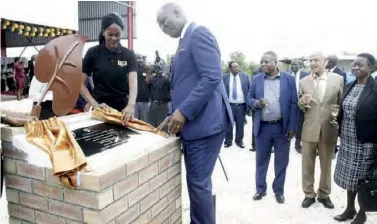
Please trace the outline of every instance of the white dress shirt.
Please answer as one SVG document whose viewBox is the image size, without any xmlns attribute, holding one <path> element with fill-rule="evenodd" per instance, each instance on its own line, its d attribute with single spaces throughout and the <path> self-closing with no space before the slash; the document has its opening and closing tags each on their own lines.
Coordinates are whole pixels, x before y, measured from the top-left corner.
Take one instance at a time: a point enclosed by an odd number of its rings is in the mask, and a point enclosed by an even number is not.
<svg viewBox="0 0 377 224">
<path fill-rule="evenodd" d="M 35 76 L 34 76 L 31 82 L 29 92 L 29 96 L 34 102 L 38 102 L 39 98 L 40 98 L 42 93 L 43 93 L 44 89 L 48 87 L 48 84 L 46 83 L 42 83 L 37 80 Z M 44 102 L 48 100 L 48 101 L 52 101 L 53 99 L 53 95 L 51 91 L 48 91 L 43 100 L 41 101 Z"/>
<path fill-rule="evenodd" d="M 292 74 L 295 78 L 296 86 L 296 90 L 298 94 L 299 89 L 299 85 L 300 77 L 301 70 L 298 70 L 296 73 L 292 72 Z"/>
<path fill-rule="evenodd" d="M 237 94 L 237 99 L 233 99 L 233 92 L 234 80 L 234 76 L 231 72 L 230 74 L 229 85 L 229 102 L 232 103 L 241 104 L 245 103 L 244 96 L 242 89 L 241 80 L 239 74 L 234 75 L 236 76 Z"/>
<path fill-rule="evenodd" d="M 334 68 L 328 69 L 329 72 L 333 73 L 333 72 L 337 66 L 332 67 Z"/>
<path fill-rule="evenodd" d="M 189 21 L 188 21 L 183 28 L 181 34 L 180 38 L 183 39 L 188 28 L 191 24 L 193 22 Z"/>
</svg>

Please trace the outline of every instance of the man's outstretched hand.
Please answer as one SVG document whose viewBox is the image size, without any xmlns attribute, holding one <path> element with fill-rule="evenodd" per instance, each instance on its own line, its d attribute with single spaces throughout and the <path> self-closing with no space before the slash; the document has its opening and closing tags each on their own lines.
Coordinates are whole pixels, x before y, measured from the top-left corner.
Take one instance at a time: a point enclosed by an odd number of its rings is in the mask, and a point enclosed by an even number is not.
<svg viewBox="0 0 377 224">
<path fill-rule="evenodd" d="M 168 126 L 168 131 L 170 135 L 176 135 L 183 127 L 185 123 L 185 119 L 186 120 L 184 116 L 179 110 L 175 110 L 173 114 L 169 116 L 157 127 L 157 131 L 161 131 L 167 124 Z"/>
</svg>

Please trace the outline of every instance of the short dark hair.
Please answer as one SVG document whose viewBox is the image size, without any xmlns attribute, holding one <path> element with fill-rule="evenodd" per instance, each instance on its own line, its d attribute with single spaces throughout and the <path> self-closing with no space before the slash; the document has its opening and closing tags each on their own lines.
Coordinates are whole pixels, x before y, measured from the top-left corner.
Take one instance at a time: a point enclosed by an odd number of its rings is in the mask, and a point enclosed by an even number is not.
<svg viewBox="0 0 377 224">
<path fill-rule="evenodd" d="M 20 57 L 15 57 L 14 62 L 16 62 L 20 61 Z"/>
<path fill-rule="evenodd" d="M 275 62 L 277 63 L 278 59 L 277 54 L 273 51 L 267 51 L 262 55 L 269 55 L 273 57 L 274 57 Z"/>
<path fill-rule="evenodd" d="M 361 53 L 356 56 L 358 57 L 362 57 L 366 59 L 368 63 L 368 66 L 372 67 L 373 71 L 375 68 L 376 64 L 376 60 L 374 56 L 372 54 L 368 53 Z"/>
<path fill-rule="evenodd" d="M 235 62 L 237 61 L 233 60 L 228 63 L 228 68 L 231 69 L 233 63 L 237 63 Z"/>
</svg>

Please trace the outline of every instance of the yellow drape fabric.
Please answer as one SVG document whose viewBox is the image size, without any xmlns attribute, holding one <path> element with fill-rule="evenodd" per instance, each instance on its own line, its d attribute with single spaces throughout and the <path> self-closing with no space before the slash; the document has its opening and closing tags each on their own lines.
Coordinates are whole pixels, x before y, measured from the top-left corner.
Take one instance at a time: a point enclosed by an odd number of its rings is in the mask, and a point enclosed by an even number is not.
<svg viewBox="0 0 377 224">
<path fill-rule="evenodd" d="M 149 124 L 143 121 L 134 118 L 134 119 L 125 124 L 122 123 L 122 113 L 110 107 L 103 107 L 101 108 L 97 108 L 93 110 L 92 114 L 93 118 L 107 122 L 131 128 L 138 130 L 151 132 L 164 137 L 168 137 L 170 136 L 166 133 L 161 131 L 157 131 L 156 128 Z"/>
<path fill-rule="evenodd" d="M 64 122 L 54 117 L 47 120 L 30 121 L 25 124 L 26 136 L 27 141 L 45 151 L 49 156 L 51 160 L 53 173 L 55 176 L 59 176 L 61 183 L 71 188 L 76 188 L 77 172 L 79 171 L 84 172 L 88 171 L 86 158 L 83 152 Z"/>
</svg>

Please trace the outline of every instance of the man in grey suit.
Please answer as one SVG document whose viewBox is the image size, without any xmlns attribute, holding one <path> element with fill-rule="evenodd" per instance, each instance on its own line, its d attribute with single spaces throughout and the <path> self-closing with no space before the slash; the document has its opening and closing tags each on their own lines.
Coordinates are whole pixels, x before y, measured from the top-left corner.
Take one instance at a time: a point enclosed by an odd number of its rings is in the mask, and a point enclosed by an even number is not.
<svg viewBox="0 0 377 224">
<path fill-rule="evenodd" d="M 291 69 L 292 73 L 291 73 L 295 78 L 296 86 L 298 92 L 299 89 L 299 81 L 303 78 L 309 75 L 310 74 L 301 70 L 301 60 L 299 59 L 293 59 L 291 63 Z M 295 147 L 296 151 L 299 153 L 301 153 L 301 135 L 304 119 L 304 112 L 301 110 L 297 110 L 299 111 L 298 118 L 296 134 Z"/>
</svg>

